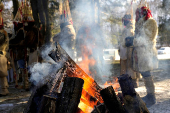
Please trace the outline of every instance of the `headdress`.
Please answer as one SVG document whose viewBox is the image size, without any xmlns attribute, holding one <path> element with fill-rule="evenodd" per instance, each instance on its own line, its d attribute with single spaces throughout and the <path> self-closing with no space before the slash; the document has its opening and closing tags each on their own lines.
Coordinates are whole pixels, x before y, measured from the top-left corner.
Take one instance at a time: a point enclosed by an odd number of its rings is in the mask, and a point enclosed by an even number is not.
<svg viewBox="0 0 170 113">
<path fill-rule="evenodd" d="M 21 2 L 18 9 L 17 13 L 14 19 L 14 23 L 18 23 L 29 22 L 33 22 L 34 20 L 32 14 L 32 10 L 29 2 L 27 1 L 22 2 L 24 1 L 21 1 Z"/>
<path fill-rule="evenodd" d="M 144 6 L 142 7 L 141 8 L 141 14 L 145 16 L 145 20 L 146 20 L 152 17 L 151 10 L 148 8 Z"/>
<path fill-rule="evenodd" d="M 34 19 L 32 13 L 32 9 L 30 5 L 30 2 L 29 1 L 25 1 L 24 3 L 23 1 L 23 7 L 24 5 L 23 10 L 23 22 L 34 22 Z"/>
<path fill-rule="evenodd" d="M 141 0 L 139 4 L 137 9 L 136 10 L 136 21 L 138 21 L 140 17 L 141 18 L 143 16 L 145 16 L 145 20 L 146 20 L 151 17 L 152 17 L 151 10 L 149 8 L 149 3 L 145 0 Z"/>
</svg>

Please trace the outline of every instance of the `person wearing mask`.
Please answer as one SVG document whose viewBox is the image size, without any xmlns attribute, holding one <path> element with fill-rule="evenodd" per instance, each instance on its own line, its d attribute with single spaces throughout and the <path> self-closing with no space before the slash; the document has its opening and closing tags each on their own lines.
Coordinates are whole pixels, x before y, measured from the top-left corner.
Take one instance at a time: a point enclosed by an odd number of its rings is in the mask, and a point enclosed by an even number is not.
<svg viewBox="0 0 170 113">
<path fill-rule="evenodd" d="M 136 12 L 136 18 L 135 33 L 135 37 L 133 43 L 134 48 L 133 57 L 133 69 L 138 72 L 140 72 L 143 77 L 145 86 L 147 91 L 147 95 L 141 99 L 143 99 L 143 100 L 146 104 L 149 107 L 154 104 L 156 103 L 155 90 L 154 82 L 152 77 L 151 75 L 151 71 L 154 69 L 158 68 L 158 63 L 156 45 L 156 39 L 158 32 L 157 22 L 152 18 L 151 10 L 148 8 L 144 6 L 142 7 L 137 9 Z"/>
</svg>

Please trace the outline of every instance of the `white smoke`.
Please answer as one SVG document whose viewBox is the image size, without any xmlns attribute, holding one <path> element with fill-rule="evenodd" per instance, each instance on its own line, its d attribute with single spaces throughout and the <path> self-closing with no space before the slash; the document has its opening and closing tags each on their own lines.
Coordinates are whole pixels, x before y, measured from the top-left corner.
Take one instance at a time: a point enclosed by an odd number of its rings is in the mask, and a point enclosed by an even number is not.
<svg viewBox="0 0 170 113">
<path fill-rule="evenodd" d="M 36 84 L 44 79 L 44 77 L 49 76 L 53 73 L 57 72 L 55 71 L 57 70 L 61 67 L 60 66 L 55 64 L 45 63 L 37 63 L 33 65 L 30 69 L 31 76 L 30 81 L 31 81 L 35 84 Z"/>
<path fill-rule="evenodd" d="M 56 48 L 55 44 L 53 43 L 49 43 L 51 44 L 46 44 L 42 50 L 41 51 L 41 55 L 43 59 L 43 63 L 36 63 L 32 65 L 31 65 L 29 70 L 31 74 L 31 76 L 30 81 L 34 83 L 35 84 L 36 84 L 41 81 L 42 81 L 44 77 L 49 76 L 54 73 L 56 73 L 57 70 L 62 67 L 63 64 L 57 63 L 51 58 L 48 55 L 50 52 L 51 51 Z"/>
</svg>

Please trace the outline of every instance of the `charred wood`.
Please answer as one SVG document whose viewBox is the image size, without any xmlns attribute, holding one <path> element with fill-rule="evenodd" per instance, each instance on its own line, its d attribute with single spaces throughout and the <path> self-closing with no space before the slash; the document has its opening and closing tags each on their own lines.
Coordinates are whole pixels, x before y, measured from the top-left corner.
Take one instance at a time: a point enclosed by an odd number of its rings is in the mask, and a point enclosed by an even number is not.
<svg viewBox="0 0 170 113">
<path fill-rule="evenodd" d="M 40 87 L 36 87 L 38 88 L 34 89 L 32 94 L 28 102 L 27 106 L 24 111 L 23 113 L 37 113 L 39 110 L 44 93 L 45 95 L 48 89 L 49 90 L 48 86 L 47 85 L 47 84 L 44 85 Z"/>
<path fill-rule="evenodd" d="M 63 68 L 60 69 L 55 73 L 48 76 L 43 79 L 43 81 L 40 81 L 38 84 L 33 90 L 28 102 L 26 108 L 25 108 L 23 113 L 37 113 L 40 109 L 40 105 L 41 107 L 43 100 L 42 102 L 43 96 L 44 95 L 49 95 L 49 94 L 51 95 L 53 93 L 53 95 L 59 95 L 56 92 L 52 92 L 55 86 L 59 86 L 57 85 L 60 84 L 60 79 L 55 85 L 54 82 L 59 80 L 56 78 L 60 78 L 63 79 L 59 76 L 63 76 L 62 75 Z"/>
<path fill-rule="evenodd" d="M 42 100 L 41 103 L 40 108 L 38 112 L 39 113 L 55 113 L 56 107 L 57 98 L 52 96 L 46 95 L 44 95 Z"/>
<path fill-rule="evenodd" d="M 102 104 L 103 100 L 100 94 L 100 92 L 102 89 L 94 80 L 94 79 L 89 76 L 77 65 L 65 51 L 57 42 L 56 44 L 56 49 L 50 52 L 49 55 L 55 62 L 60 63 L 64 63 L 64 67 L 66 67 L 66 72 L 69 77 L 76 77 L 80 78 L 84 80 L 84 84 L 87 84 L 85 85 L 84 85 L 83 89 L 90 92 L 87 92 L 92 96 L 99 100 Z"/>
<path fill-rule="evenodd" d="M 73 77 L 66 77 L 64 81 L 64 84 L 62 90 L 60 99 L 59 104 L 58 106 L 57 104 L 56 113 L 75 113 L 78 107 L 78 105 L 80 101 L 82 90 L 82 89 L 84 82 L 82 79 Z"/>
<path fill-rule="evenodd" d="M 140 97 L 138 93 L 136 92 L 132 83 L 132 79 L 129 75 L 125 74 L 127 75 L 122 75 L 119 77 L 118 78 L 120 86 L 122 90 L 123 96 L 123 102 L 128 113 L 149 113 L 149 111 L 146 106 L 142 99 Z"/>
<path fill-rule="evenodd" d="M 90 113 L 106 113 L 107 110 L 105 105 L 104 104 L 103 102 L 102 104 L 101 104 L 97 106 L 95 106 L 95 109 Z"/>
<path fill-rule="evenodd" d="M 117 96 L 112 86 L 110 86 L 106 88 L 102 90 L 101 89 L 101 93 L 100 91 L 102 97 L 104 101 L 104 103 L 109 111 L 111 113 L 126 113 L 124 108 L 121 103 L 119 98 Z"/>
</svg>

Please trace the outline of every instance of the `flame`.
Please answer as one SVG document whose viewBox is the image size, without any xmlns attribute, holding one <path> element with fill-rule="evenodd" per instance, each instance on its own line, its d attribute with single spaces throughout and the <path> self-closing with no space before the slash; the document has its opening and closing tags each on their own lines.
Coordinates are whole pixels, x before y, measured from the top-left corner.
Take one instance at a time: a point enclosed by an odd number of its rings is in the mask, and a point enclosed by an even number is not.
<svg viewBox="0 0 170 113">
<path fill-rule="evenodd" d="M 93 78 L 96 73 L 95 71 L 91 72 L 90 69 L 91 71 L 90 67 L 94 66 L 96 62 L 94 58 L 90 57 L 92 56 L 92 48 L 95 48 L 91 46 L 89 49 L 86 45 L 81 45 L 82 60 L 79 64 L 76 69 L 76 74 L 70 74 L 70 72 L 67 72 L 68 75 L 80 78 L 84 80 L 84 84 L 81 97 L 80 102 L 78 106 L 80 110 L 79 109 L 78 113 L 91 113 L 91 112 L 94 108 L 95 104 L 96 106 L 98 102 L 101 103 L 103 103 L 102 97 L 100 95 L 100 91 L 101 89 L 94 80 Z M 78 67 L 80 66 L 81 68 Z M 82 71 L 83 70 L 85 71 Z"/>
<path fill-rule="evenodd" d="M 109 86 L 112 86 L 116 93 L 117 91 L 118 93 L 118 89 L 120 88 L 120 86 L 118 82 L 118 78 L 114 78 L 112 82 L 108 81 L 105 82 L 104 87 L 105 88 Z"/>
<path fill-rule="evenodd" d="M 90 55 L 92 55 L 92 50 L 87 48 L 87 46 L 83 45 L 82 46 L 81 50 L 82 52 L 82 56 L 83 58 L 79 65 L 80 65 L 80 66 L 88 75 L 92 76 L 92 73 L 90 71 L 89 66 L 94 66 L 96 62 L 94 58 L 89 58 Z"/>
</svg>

